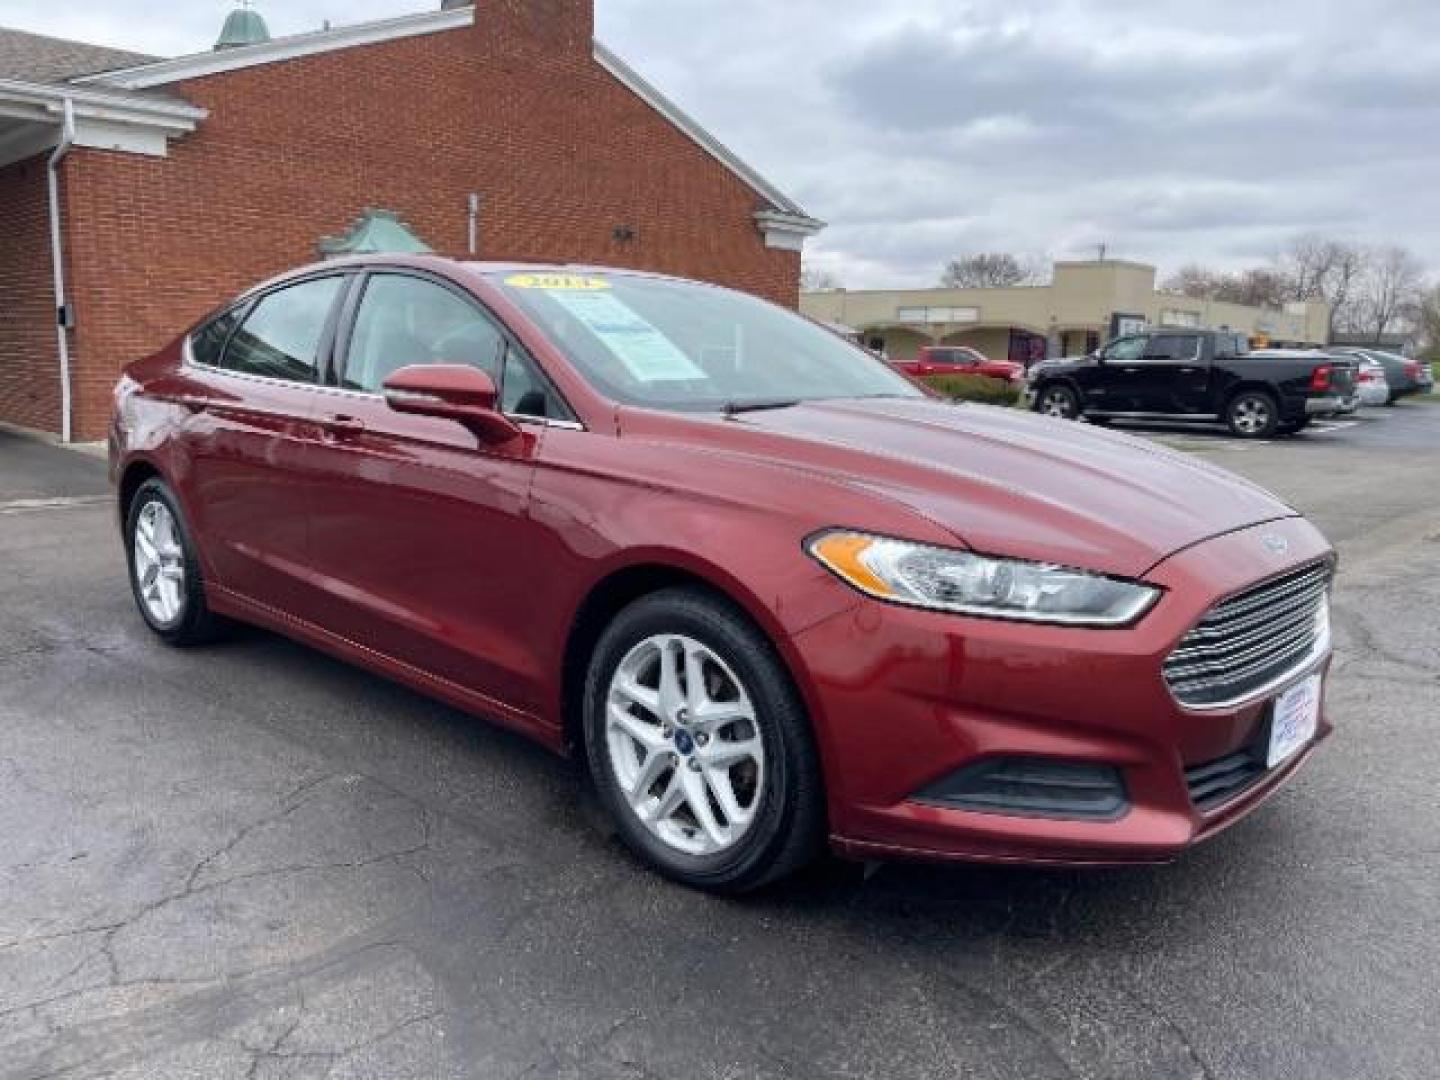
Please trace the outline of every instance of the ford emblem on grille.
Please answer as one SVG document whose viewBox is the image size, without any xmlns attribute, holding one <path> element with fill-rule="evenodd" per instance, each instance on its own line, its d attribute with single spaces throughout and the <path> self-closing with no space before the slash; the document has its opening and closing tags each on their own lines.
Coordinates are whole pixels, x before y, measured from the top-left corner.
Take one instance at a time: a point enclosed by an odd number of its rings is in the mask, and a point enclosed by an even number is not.
<svg viewBox="0 0 1440 1080">
<path fill-rule="evenodd" d="M 1266 534 L 1262 539 L 1264 546 L 1272 553 L 1278 555 L 1283 555 L 1289 552 L 1290 546 L 1288 540 L 1283 536 L 1276 534 Z"/>
</svg>

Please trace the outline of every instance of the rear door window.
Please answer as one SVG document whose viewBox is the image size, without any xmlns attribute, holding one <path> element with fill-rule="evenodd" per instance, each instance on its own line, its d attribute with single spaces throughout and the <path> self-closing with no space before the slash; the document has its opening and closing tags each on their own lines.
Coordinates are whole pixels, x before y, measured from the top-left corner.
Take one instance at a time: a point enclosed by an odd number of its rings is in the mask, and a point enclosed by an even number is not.
<svg viewBox="0 0 1440 1080">
<path fill-rule="evenodd" d="M 1151 339 L 1145 351 L 1143 359 L 1156 363 L 1193 363 L 1199 359 L 1200 351 L 1200 339 L 1198 335 L 1157 335 Z"/>
<path fill-rule="evenodd" d="M 342 277 L 333 276 L 307 281 L 279 289 L 260 298 L 251 309 L 225 349 L 221 366 L 236 372 L 303 383 L 318 382 L 324 344 L 331 314 L 342 283 Z"/>
</svg>

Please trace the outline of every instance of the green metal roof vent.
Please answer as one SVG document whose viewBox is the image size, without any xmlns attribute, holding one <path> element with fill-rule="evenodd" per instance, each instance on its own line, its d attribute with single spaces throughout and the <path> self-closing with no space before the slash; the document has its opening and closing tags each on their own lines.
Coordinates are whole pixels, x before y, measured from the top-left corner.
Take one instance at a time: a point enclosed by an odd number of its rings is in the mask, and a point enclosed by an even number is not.
<svg viewBox="0 0 1440 1080">
<path fill-rule="evenodd" d="M 320 253 L 326 257 L 363 254 L 428 254 L 434 251 L 409 229 L 395 212 L 377 209 L 366 209 L 347 233 L 340 236 L 323 238 L 319 244 Z"/>
<path fill-rule="evenodd" d="M 241 0 L 241 6 L 230 13 L 224 24 L 219 38 L 214 47 L 215 51 L 265 43 L 271 40 L 267 25 L 259 13 L 251 9 L 248 0 Z"/>
</svg>

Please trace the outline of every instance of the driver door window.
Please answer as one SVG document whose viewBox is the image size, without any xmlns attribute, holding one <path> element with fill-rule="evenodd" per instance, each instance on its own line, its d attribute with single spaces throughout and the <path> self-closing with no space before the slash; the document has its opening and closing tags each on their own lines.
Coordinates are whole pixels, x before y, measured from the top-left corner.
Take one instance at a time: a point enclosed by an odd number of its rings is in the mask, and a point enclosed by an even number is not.
<svg viewBox="0 0 1440 1080">
<path fill-rule="evenodd" d="M 1118 339 L 1105 348 L 1104 357 L 1107 362 L 1116 363 L 1125 363 L 1138 361 L 1145 353 L 1148 339 L 1145 335 Z"/>
<path fill-rule="evenodd" d="M 500 360 L 504 339 L 495 324 L 474 304 L 441 285 L 423 279 L 397 274 L 375 274 L 369 279 L 354 322 L 342 385 L 349 389 L 379 393 L 392 373 L 408 365 L 459 364 L 479 368 L 500 384 Z"/>
</svg>

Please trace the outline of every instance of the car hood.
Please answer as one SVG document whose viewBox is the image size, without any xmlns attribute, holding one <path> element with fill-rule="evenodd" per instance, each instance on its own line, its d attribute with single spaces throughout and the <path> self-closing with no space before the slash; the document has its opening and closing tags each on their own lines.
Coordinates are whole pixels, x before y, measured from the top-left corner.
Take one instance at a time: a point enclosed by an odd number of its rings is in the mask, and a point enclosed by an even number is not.
<svg viewBox="0 0 1440 1080">
<path fill-rule="evenodd" d="M 811 403 L 779 410 L 746 413 L 724 421 L 730 450 L 780 461 L 785 467 L 816 472 L 920 514 L 975 550 L 1138 577 L 1174 553 L 1212 537 L 1298 514 L 1270 493 L 1231 473 L 1147 441 L 1015 410 L 929 400 L 875 399 Z M 829 522 L 839 526 L 864 524 L 858 520 Z"/>
</svg>

